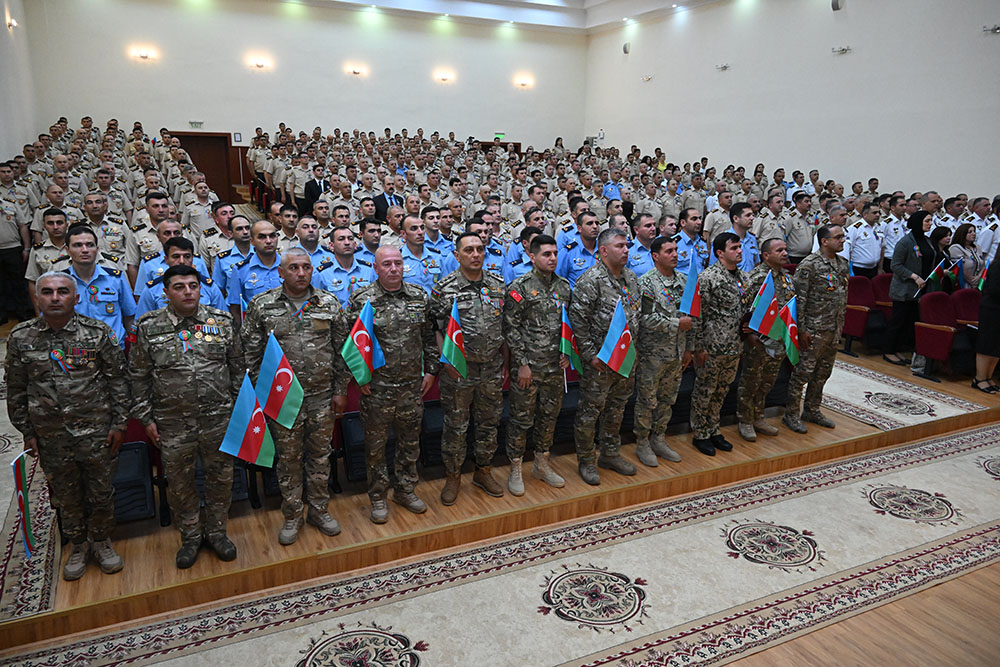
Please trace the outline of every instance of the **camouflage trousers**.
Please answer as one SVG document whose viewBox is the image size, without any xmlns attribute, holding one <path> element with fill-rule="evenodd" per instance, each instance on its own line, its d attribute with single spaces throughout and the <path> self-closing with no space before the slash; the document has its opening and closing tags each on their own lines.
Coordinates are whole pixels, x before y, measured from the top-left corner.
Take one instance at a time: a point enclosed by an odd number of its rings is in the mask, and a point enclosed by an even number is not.
<svg viewBox="0 0 1000 667">
<path fill-rule="evenodd" d="M 628 379 L 611 370 L 598 371 L 589 365 L 585 365 L 579 381 L 579 401 L 574 423 L 574 434 L 578 463 L 583 464 L 593 464 L 596 458 L 595 445 L 595 434 L 599 433 L 600 454 L 608 456 L 617 456 L 621 447 L 620 430 L 626 404 L 633 392 L 635 381 L 634 372 Z"/>
<path fill-rule="evenodd" d="M 651 355 L 642 357 L 642 363 L 638 365 L 638 373 L 636 378 L 637 396 L 634 413 L 634 433 L 637 439 L 644 439 L 665 434 L 672 415 L 672 407 L 676 400 L 682 376 L 681 360 L 675 359 L 666 359 Z"/>
<path fill-rule="evenodd" d="M 330 403 L 332 394 L 328 392 L 318 395 L 306 396 L 292 428 L 288 429 L 268 419 L 269 427 L 274 438 L 276 451 L 276 472 L 282 497 L 282 512 L 285 519 L 293 519 L 301 516 L 304 508 L 303 497 L 303 485 L 310 515 L 320 515 L 328 511 L 331 443 L 335 422 Z M 303 482 L 303 467 L 305 471 L 305 479 Z"/>
<path fill-rule="evenodd" d="M 418 481 L 416 466 L 423 413 L 423 402 L 420 392 L 420 379 L 408 385 L 369 385 L 372 392 L 368 395 L 361 394 L 360 413 L 365 435 L 365 451 L 367 471 L 368 494 L 371 500 L 385 500 L 390 484 L 385 456 L 389 430 L 393 429 L 396 437 L 394 466 L 397 491 L 412 492 Z"/>
<path fill-rule="evenodd" d="M 503 406 L 501 374 L 504 357 L 498 354 L 496 358 L 488 362 L 467 362 L 467 378 L 452 379 L 446 372 L 441 374 L 439 383 L 443 413 L 443 429 L 441 447 L 446 473 L 451 474 L 459 473 L 466 456 L 466 438 L 471 414 L 475 417 L 474 459 L 478 467 L 490 466 L 498 445 L 497 432 Z"/>
<path fill-rule="evenodd" d="M 49 484 L 51 505 L 59 510 L 63 537 L 74 543 L 81 543 L 88 539 L 95 541 L 107 539 L 114 527 L 114 512 L 112 478 L 117 465 L 117 457 L 112 455 L 110 446 L 105 444 L 106 434 L 77 437 L 65 435 L 54 438 L 39 437 L 38 445 L 39 461 Z"/>
<path fill-rule="evenodd" d="M 737 412 L 739 424 L 751 424 L 764 417 L 765 399 L 773 386 L 785 357 L 784 351 L 774 357 L 770 356 L 763 344 L 752 344 L 749 339 L 744 342 L 742 372 L 738 392 L 738 403 Z"/>
<path fill-rule="evenodd" d="M 560 368 L 557 372 L 533 373 L 532 381 L 527 389 L 521 389 L 512 377 L 508 396 L 510 414 L 506 434 L 506 450 L 509 458 L 523 458 L 526 447 L 528 430 L 533 428 L 532 435 L 532 447 L 536 453 L 548 452 L 553 441 L 556 423 L 562 406 L 563 397 L 565 393 L 564 371 Z"/>
<path fill-rule="evenodd" d="M 794 416 L 819 412 L 822 400 L 824 386 L 832 372 L 838 348 L 839 332 L 833 331 L 813 333 L 810 348 L 800 354 L 800 361 L 794 368 L 789 381 L 788 396 L 785 413 Z M 806 386 L 804 407 L 800 410 L 803 386 Z"/>
<path fill-rule="evenodd" d="M 191 423 L 186 420 L 158 421 L 161 457 L 168 483 L 167 496 L 178 528 L 184 541 L 221 536 L 225 536 L 233 482 L 233 456 L 219 451 L 227 426 L 226 420 L 216 419 L 216 423 Z M 200 457 L 204 478 L 204 508 L 195 481 L 196 457 Z"/>
<path fill-rule="evenodd" d="M 691 398 L 691 412 L 690 423 L 694 439 L 707 439 L 719 432 L 720 415 L 722 404 L 736 375 L 741 355 L 713 355 L 709 354 L 704 366 L 696 368 L 696 378 Z"/>
</svg>

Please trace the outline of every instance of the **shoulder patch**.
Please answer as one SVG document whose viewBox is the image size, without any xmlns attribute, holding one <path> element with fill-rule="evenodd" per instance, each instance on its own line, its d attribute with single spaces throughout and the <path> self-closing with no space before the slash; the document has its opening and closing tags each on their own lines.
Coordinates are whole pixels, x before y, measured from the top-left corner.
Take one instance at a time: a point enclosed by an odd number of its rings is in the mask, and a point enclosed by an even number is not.
<svg viewBox="0 0 1000 667">
<path fill-rule="evenodd" d="M 491 254 L 498 255 L 502 255 L 502 251 L 496 248 L 492 247 L 486 249 Z"/>
<path fill-rule="evenodd" d="M 566 244 L 565 248 L 566 250 L 570 250 L 574 248 L 578 245 L 578 241 L 573 241 L 567 244 Z"/>
<path fill-rule="evenodd" d="M 122 275 L 122 271 L 117 269 L 113 269 L 105 268 L 105 270 L 108 274 L 113 276 L 115 277 L 119 277 Z"/>
<path fill-rule="evenodd" d="M 522 301 L 522 297 L 516 290 L 512 289 L 510 291 L 510 295 L 515 301 L 516 302 L 520 303 Z"/>
<path fill-rule="evenodd" d="M 151 261 L 157 258 L 160 254 L 159 250 L 158 252 L 151 253 L 143 257 L 143 261 Z"/>
<path fill-rule="evenodd" d="M 231 248 L 217 254 L 215 258 L 220 258 L 227 257 L 231 254 L 233 249 Z"/>
<path fill-rule="evenodd" d="M 333 261 L 326 259 L 320 263 L 317 267 L 317 271 L 323 271 L 333 266 Z"/>
<path fill-rule="evenodd" d="M 516 260 L 511 261 L 511 266 L 517 266 L 523 263 L 523 256 L 515 259 Z"/>
<path fill-rule="evenodd" d="M 39 249 L 41 248 L 46 244 L 44 243 L 46 242 L 43 241 L 36 243 L 31 246 L 35 249 Z"/>
<path fill-rule="evenodd" d="M 360 264 L 365 266 L 370 267 L 372 266 L 371 262 L 368 261 L 363 259 L 357 258 L 356 257 L 356 261 Z"/>
<path fill-rule="evenodd" d="M 219 233 L 219 231 L 217 227 L 213 227 L 213 228 L 206 229 L 203 233 L 203 235 L 207 237 L 215 235 Z"/>
<path fill-rule="evenodd" d="M 209 277 L 205 276 L 203 276 L 199 274 L 201 279 L 201 282 L 207 286 L 211 286 L 213 284 L 213 280 Z"/>
<path fill-rule="evenodd" d="M 131 230 L 134 231 L 139 231 L 145 228 L 147 224 L 143 223 L 138 223 L 131 226 Z"/>
<path fill-rule="evenodd" d="M 433 253 L 440 254 L 441 254 L 441 251 L 433 247 L 425 245 L 425 250 L 426 250 Z"/>
<path fill-rule="evenodd" d="M 248 256 L 234 265 L 235 268 L 241 268 L 249 263 L 250 260 L 252 256 Z"/>
<path fill-rule="evenodd" d="M 157 279 L 153 279 L 146 282 L 146 286 L 151 288 L 152 287 L 158 282 L 159 277 L 155 278 Z"/>
</svg>

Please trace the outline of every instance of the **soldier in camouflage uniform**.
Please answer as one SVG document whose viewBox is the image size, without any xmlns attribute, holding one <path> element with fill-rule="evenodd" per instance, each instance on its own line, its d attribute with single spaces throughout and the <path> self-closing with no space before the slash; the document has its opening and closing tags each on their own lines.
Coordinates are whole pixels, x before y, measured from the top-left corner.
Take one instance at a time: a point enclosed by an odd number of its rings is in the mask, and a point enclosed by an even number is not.
<svg viewBox="0 0 1000 667">
<path fill-rule="evenodd" d="M 809 255 L 799 264 L 794 276 L 799 335 L 803 351 L 789 381 L 789 393 L 783 423 L 798 434 L 808 432 L 802 421 L 809 421 L 828 428 L 835 428 L 835 423 L 820 412 L 823 387 L 832 372 L 846 310 L 848 275 L 848 261 L 837 254 L 843 249 L 845 234 L 842 226 L 825 225 L 816 230 L 820 249 Z M 804 403 L 800 413 L 803 385 L 807 385 Z"/>
<path fill-rule="evenodd" d="M 722 403 L 737 373 L 741 350 L 740 346 L 741 320 L 748 303 L 747 274 L 738 268 L 742 255 L 742 247 L 738 235 L 728 232 L 724 232 L 716 237 L 712 249 L 719 260 L 700 274 L 701 315 L 696 331 L 697 364 L 696 379 L 691 399 L 691 426 L 694 438 L 693 445 L 703 454 L 714 456 L 715 450 L 732 451 L 732 445 L 719 432 L 719 422 Z"/>
<path fill-rule="evenodd" d="M 549 452 L 565 391 L 565 371 L 569 366 L 569 358 L 560 352 L 562 309 L 570 303 L 571 289 L 568 281 L 554 274 L 557 263 L 557 242 L 550 235 L 536 235 L 529 244 L 529 253 L 534 269 L 514 280 L 508 289 L 504 312 L 504 326 L 512 365 L 518 368 L 517 377 L 511 380 L 509 392 L 510 418 L 507 425 L 506 448 L 511 464 L 507 487 L 516 497 L 524 494 L 521 464 L 525 450 L 528 430 L 533 428 L 534 463 L 531 475 L 555 487 L 563 487 L 566 481 L 550 467 Z"/>
<path fill-rule="evenodd" d="M 637 389 L 634 422 L 637 456 L 643 464 L 654 468 L 658 465 L 657 456 L 676 463 L 682 459 L 665 441 L 665 436 L 672 414 L 672 407 L 677 397 L 683 371 L 693 358 L 694 336 L 689 334 L 694 324 L 692 318 L 678 311 L 686 282 L 686 276 L 675 272 L 678 257 L 676 240 L 659 236 L 650 245 L 654 266 L 639 279 L 641 295 L 641 314 L 637 348 L 639 363 L 636 381 Z"/>
<path fill-rule="evenodd" d="M 764 405 L 766 397 L 773 386 L 786 355 L 784 343 L 762 334 L 750 331 L 743 345 L 742 372 L 738 392 L 737 414 L 739 435 L 744 439 L 751 442 L 756 441 L 757 432 L 767 435 L 777 435 L 778 429 L 764 421 Z M 772 277 L 779 309 L 785 306 L 795 294 L 792 277 L 784 267 L 788 260 L 785 240 L 771 237 L 762 244 L 763 260 L 748 274 L 747 293 L 752 298 L 756 296 L 770 272 Z"/>
<path fill-rule="evenodd" d="M 159 447 L 168 483 L 168 497 L 183 541 L 176 559 L 177 567 L 183 569 L 193 566 L 204 538 L 222 561 L 236 559 L 236 548 L 225 534 L 233 479 L 232 456 L 219 451 L 241 383 L 244 368 L 240 342 L 229 313 L 200 304 L 200 283 L 198 271 L 185 265 L 169 267 L 163 276 L 164 292 L 168 302 L 167 307 L 144 314 L 137 323 L 137 343 L 131 348 L 129 369 L 135 400 L 132 416 L 142 422 L 153 444 Z M 204 510 L 195 483 L 195 457 L 200 457 L 204 475 Z"/>
<path fill-rule="evenodd" d="M 60 511 L 62 534 L 73 545 L 62 574 L 66 580 L 76 580 L 84 575 L 91 546 L 103 572 L 112 573 L 123 569 L 122 559 L 116 554 L 109 539 L 114 523 L 112 479 L 126 424 L 130 395 L 124 368 L 124 356 L 114 332 L 102 322 L 75 313 L 76 281 L 68 274 L 48 272 L 37 278 L 37 302 L 42 316 L 17 325 L 9 335 L 5 368 L 8 391 L 7 408 L 12 425 L 23 434 L 26 451 L 39 458 L 50 487 L 52 505 Z"/>
<path fill-rule="evenodd" d="M 581 276 L 573 292 L 569 315 L 584 366 L 579 385 L 579 402 L 574 425 L 574 431 L 579 473 L 587 484 L 600 485 L 600 478 L 595 465 L 595 431 L 600 431 L 600 453 L 596 465 L 627 475 L 635 475 L 636 468 L 620 454 L 621 441 L 620 430 L 626 403 L 633 393 L 634 373 L 626 379 L 597 358 L 620 298 L 627 317 L 630 333 L 639 331 L 640 290 L 637 276 L 625 266 L 628 258 L 627 235 L 619 229 L 607 229 L 598 236 L 599 261 Z M 637 359 L 636 366 L 643 362 Z"/>
<path fill-rule="evenodd" d="M 455 251 L 460 267 L 440 280 L 432 290 L 431 309 L 432 317 L 440 333 L 446 331 L 453 303 L 457 304 L 464 343 L 467 374 L 464 379 L 452 365 L 443 365 L 445 374 L 440 380 L 441 399 L 444 421 L 441 445 L 447 479 L 441 494 L 442 503 L 449 506 L 456 501 L 461 481 L 461 468 L 465 459 L 470 410 L 475 416 L 474 460 L 477 467 L 472 482 L 491 496 L 501 497 L 504 489 L 491 475 L 491 462 L 497 447 L 497 430 L 503 406 L 502 388 L 506 379 L 508 350 L 503 335 L 504 282 L 498 275 L 482 270 L 486 250 L 481 237 L 470 231 L 457 237 Z"/>
<path fill-rule="evenodd" d="M 374 333 L 384 354 L 385 365 L 373 371 L 371 382 L 361 387 L 361 418 L 364 429 L 369 498 L 372 502 L 371 521 L 384 524 L 389 518 L 386 497 L 389 481 L 385 457 L 385 449 L 390 427 L 395 431 L 395 488 L 392 499 L 414 513 L 426 512 L 426 505 L 413 492 L 418 480 L 416 468 L 423 411 L 423 398 L 432 386 L 439 369 L 439 356 L 426 293 L 420 286 L 402 282 L 403 262 L 399 248 L 381 247 L 376 251 L 374 266 L 378 279 L 353 293 L 349 302 L 350 319 L 352 323 L 369 300 L 374 310 Z"/>
<path fill-rule="evenodd" d="M 303 403 L 291 430 L 269 419 L 269 427 L 275 441 L 277 457 L 276 470 L 282 497 L 282 510 L 285 520 L 279 535 L 279 544 L 290 545 L 296 541 L 303 521 L 303 466 L 305 471 L 306 520 L 328 536 L 338 535 L 341 527 L 328 511 L 331 443 L 336 416 L 342 415 L 349 374 L 339 352 L 347 333 L 347 319 L 334 295 L 310 286 L 313 270 L 309 254 L 300 248 L 291 248 L 282 256 L 280 270 L 284 285 L 265 291 L 253 299 L 247 309 L 241 333 L 246 363 L 255 385 L 269 335 L 273 332 L 304 391 Z"/>
</svg>

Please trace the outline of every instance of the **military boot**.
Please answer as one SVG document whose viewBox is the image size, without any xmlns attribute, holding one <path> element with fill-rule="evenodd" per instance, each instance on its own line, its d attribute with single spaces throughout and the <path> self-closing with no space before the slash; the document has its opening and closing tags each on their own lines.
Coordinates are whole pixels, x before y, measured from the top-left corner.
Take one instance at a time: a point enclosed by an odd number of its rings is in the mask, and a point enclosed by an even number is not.
<svg viewBox="0 0 1000 667">
<path fill-rule="evenodd" d="M 786 413 L 782 418 L 782 423 L 794 432 L 802 434 L 808 433 L 808 428 L 805 426 L 797 415 Z"/>
<path fill-rule="evenodd" d="M 207 539 L 209 545 L 216 554 L 218 558 L 222 561 L 228 562 L 236 559 L 237 555 L 237 550 L 234 544 L 224 533 L 220 535 L 210 536 Z"/>
<path fill-rule="evenodd" d="M 178 569 L 185 569 L 189 568 L 196 562 L 201 544 L 202 540 L 198 537 L 193 539 L 187 539 L 183 541 L 181 547 L 178 551 L 176 557 L 176 565 Z"/>
<path fill-rule="evenodd" d="M 453 505 L 456 502 L 461 483 L 461 473 L 447 474 L 445 484 L 441 492 L 441 503 L 447 506 Z"/>
<path fill-rule="evenodd" d="M 90 546 L 89 542 L 85 541 L 80 543 L 74 543 L 69 557 L 63 569 L 63 578 L 67 581 L 72 581 L 80 579 L 86 573 L 86 566 L 90 551 Z"/>
<path fill-rule="evenodd" d="M 649 467 L 658 467 L 658 461 L 656 455 L 652 449 L 648 438 L 637 439 L 636 446 L 636 454 L 641 463 Z"/>
<path fill-rule="evenodd" d="M 755 442 L 757 438 L 754 427 L 750 424 L 742 422 L 738 424 L 738 432 L 741 438 L 750 442 Z"/>
<path fill-rule="evenodd" d="M 658 456 L 672 462 L 681 462 L 681 457 L 677 452 L 667 445 L 665 436 L 661 435 L 656 435 L 651 441 L 651 447 L 654 453 Z"/>
<path fill-rule="evenodd" d="M 402 506 L 411 512 L 417 514 L 421 514 L 427 511 L 427 505 L 412 491 L 406 492 L 395 490 L 392 497 L 393 501 Z"/>
<path fill-rule="evenodd" d="M 769 436 L 776 436 L 780 431 L 774 426 L 762 419 L 759 419 L 753 423 L 753 427 L 757 433 Z"/>
<path fill-rule="evenodd" d="M 593 463 L 580 463 L 578 466 L 578 470 L 581 477 L 587 484 L 596 486 L 600 484 L 600 478 L 598 470 Z"/>
<path fill-rule="evenodd" d="M 121 571 L 124 566 L 122 558 L 117 554 L 112 545 L 110 539 L 104 539 L 93 544 L 93 552 L 98 562 L 103 573 L 108 574 L 112 574 Z"/>
<path fill-rule="evenodd" d="M 828 429 L 833 429 L 836 427 L 836 423 L 824 415 L 818 410 L 814 412 L 802 412 L 801 420 L 811 422 Z"/>
<path fill-rule="evenodd" d="M 328 512 L 318 513 L 307 513 L 306 521 L 310 524 L 318 528 L 324 535 L 332 537 L 337 535 L 341 532 L 341 528 L 339 524 Z"/>
<path fill-rule="evenodd" d="M 379 524 L 383 524 L 387 522 L 389 513 L 387 502 L 384 499 L 372 500 L 372 507 L 370 515 L 370 520 L 374 523 Z"/>
<path fill-rule="evenodd" d="M 522 474 L 522 458 L 512 458 L 509 475 L 507 482 L 507 487 L 511 494 L 515 496 L 522 496 L 525 492 Z"/>
<path fill-rule="evenodd" d="M 623 475 L 630 476 L 637 474 L 636 467 L 619 454 L 611 455 L 605 455 L 603 454 L 598 457 L 597 466 L 603 468 L 610 469 Z"/>
<path fill-rule="evenodd" d="M 297 541 L 303 521 L 301 517 L 294 517 L 296 518 L 286 519 L 278 534 L 279 544 L 286 546 L 294 543 Z"/>
<path fill-rule="evenodd" d="M 481 467 L 477 466 L 476 470 L 473 477 L 473 484 L 483 490 L 489 495 L 495 497 L 501 497 L 505 494 L 501 486 L 492 475 L 490 466 L 485 466 Z"/>
<path fill-rule="evenodd" d="M 540 453 L 536 452 L 533 466 L 531 472 L 532 477 L 539 479 L 551 486 L 557 488 L 563 488 L 566 481 L 551 468 L 550 456 L 548 452 Z"/>
</svg>

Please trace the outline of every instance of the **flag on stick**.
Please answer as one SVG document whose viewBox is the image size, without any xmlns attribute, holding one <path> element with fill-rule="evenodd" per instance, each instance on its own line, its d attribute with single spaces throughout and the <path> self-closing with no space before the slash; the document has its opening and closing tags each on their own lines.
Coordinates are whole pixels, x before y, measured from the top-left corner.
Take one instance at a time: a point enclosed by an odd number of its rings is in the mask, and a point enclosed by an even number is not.
<svg viewBox="0 0 1000 667">
<path fill-rule="evenodd" d="M 635 362 L 636 355 L 635 346 L 622 303 L 619 297 L 607 334 L 597 358 L 606 364 L 612 370 L 627 378 L 630 374 Z"/>
<path fill-rule="evenodd" d="M 572 368 L 578 372 L 582 371 L 583 362 L 580 357 L 574 333 L 571 326 L 565 306 L 562 306 L 562 317 L 560 347 L 560 352 L 568 356 L 570 360 Z"/>
<path fill-rule="evenodd" d="M 778 332 L 781 337 L 776 340 L 781 340 L 785 343 L 786 355 L 790 362 L 794 365 L 798 363 L 800 359 L 799 348 L 799 339 L 797 327 L 797 310 L 796 299 L 794 296 L 780 311 L 779 316 L 780 328 L 772 327 L 772 333 Z"/>
<path fill-rule="evenodd" d="M 24 451 L 12 461 L 13 472 L 15 481 L 15 492 L 16 500 L 19 511 L 19 522 L 18 531 L 21 535 L 24 546 L 26 558 L 30 558 L 35 548 L 35 538 L 33 534 L 28 497 L 28 483 L 27 478 L 28 452 Z"/>
<path fill-rule="evenodd" d="M 977 284 L 977 288 L 981 291 L 983 291 L 986 279 L 988 268 L 989 270 L 990 263 L 988 260 L 979 279 Z"/>
<path fill-rule="evenodd" d="M 451 364 L 463 378 L 467 378 L 467 370 L 464 345 L 464 340 L 457 305 L 457 301 L 453 301 L 453 305 L 443 341 L 440 361 Z"/>
<path fill-rule="evenodd" d="M 799 359 L 796 304 L 794 296 L 784 307 L 779 308 L 772 283 L 768 291 L 763 290 L 768 285 L 766 279 L 757 303 L 749 323 L 749 328 L 773 339 L 784 343 L 787 357 L 793 365 L 798 363 Z M 768 279 L 772 278 L 769 273 Z"/>
<path fill-rule="evenodd" d="M 273 441 L 267 427 L 265 417 L 248 374 L 245 374 L 220 450 L 245 461 L 264 467 L 273 467 L 275 450 Z"/>
<path fill-rule="evenodd" d="M 371 382 L 373 371 L 385 365 L 384 355 L 375 335 L 374 326 L 374 309 L 367 300 L 341 349 L 341 356 L 360 387 Z"/>
<path fill-rule="evenodd" d="M 286 428 L 292 429 L 303 402 L 304 392 L 288 360 L 272 332 L 269 336 L 261 364 L 256 389 L 256 395 L 262 406 L 264 414 Z"/>
<path fill-rule="evenodd" d="M 767 335 L 774 320 L 778 315 L 778 307 L 772 275 L 769 271 L 754 300 L 752 307 L 753 312 L 748 326 L 755 331 Z"/>
<path fill-rule="evenodd" d="M 688 273 L 684 291 L 682 295 L 681 304 L 679 309 L 681 313 L 689 315 L 693 317 L 700 317 L 700 289 L 698 283 L 699 272 L 694 258 L 692 258 Z"/>
</svg>

